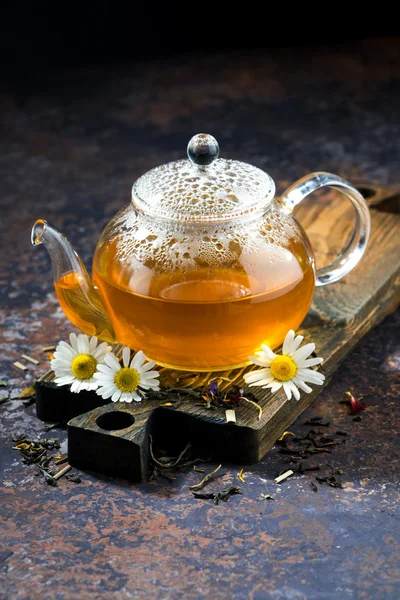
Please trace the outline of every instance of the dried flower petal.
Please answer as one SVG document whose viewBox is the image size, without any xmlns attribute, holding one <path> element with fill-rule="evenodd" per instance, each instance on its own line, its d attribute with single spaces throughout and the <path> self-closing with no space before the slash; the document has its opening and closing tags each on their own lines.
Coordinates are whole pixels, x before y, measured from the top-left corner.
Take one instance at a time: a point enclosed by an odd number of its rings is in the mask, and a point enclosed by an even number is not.
<svg viewBox="0 0 400 600">
<path fill-rule="evenodd" d="M 352 415 L 356 415 L 360 412 L 364 411 L 367 408 L 365 404 L 361 402 L 357 401 L 351 393 L 351 392 L 348 391 L 344 394 L 346 398 L 349 401 L 351 409 L 351 413 Z"/>
</svg>

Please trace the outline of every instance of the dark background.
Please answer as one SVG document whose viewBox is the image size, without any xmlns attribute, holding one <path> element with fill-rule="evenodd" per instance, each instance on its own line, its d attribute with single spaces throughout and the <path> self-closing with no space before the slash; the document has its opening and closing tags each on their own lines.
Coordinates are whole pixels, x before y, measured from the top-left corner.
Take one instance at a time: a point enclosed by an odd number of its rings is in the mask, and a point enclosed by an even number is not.
<svg viewBox="0 0 400 600">
<path fill-rule="evenodd" d="M 30 81 L 42 72 L 67 67 L 76 67 L 108 62 L 135 61 L 139 59 L 205 52 L 219 54 L 227 50 L 286 47 L 292 50 L 294 65 L 296 64 L 296 46 L 317 45 L 316 52 L 323 52 L 325 47 L 333 47 L 342 41 L 354 41 L 372 36 L 396 35 L 399 31 L 396 21 L 388 8 L 381 4 L 379 10 L 352 13 L 348 4 L 331 5 L 303 3 L 215 2 L 112 2 L 108 1 L 90 2 L 30 2 L 26 0 L 18 0 L 2 4 L 0 18 L 0 39 L 1 73 L 8 78 Z"/>
<path fill-rule="evenodd" d="M 31 467 L 20 462 L 10 437 L 21 432 L 30 437 L 57 437 L 67 452 L 65 429 L 45 430 L 32 407 L 14 399 L 49 367 L 41 348 L 67 338 L 72 327 L 60 311 L 54 293 L 50 262 L 44 248 L 31 248 L 30 231 L 36 218 L 46 218 L 68 236 L 89 269 L 98 237 L 109 219 L 129 202 L 132 182 L 147 170 L 159 164 L 184 157 L 189 136 L 201 131 L 212 133 L 219 140 L 222 156 L 244 160 L 270 172 L 280 191 L 310 171 L 323 170 L 339 174 L 350 181 L 398 188 L 400 157 L 400 48 L 396 18 L 381 2 L 351 18 L 350 5 L 270 4 L 186 3 L 183 8 L 171 2 L 132 4 L 128 10 L 120 3 L 41 3 L 15 2 L 0 7 L 0 218 L 2 222 L 0 249 L 0 379 L 8 383 L 1 391 L 0 442 L 0 494 L 1 500 L 0 587 L 4 597 L 20 600 L 64 598 L 186 600 L 203 598 L 248 600 L 396 600 L 400 597 L 399 448 L 398 410 L 400 393 L 399 314 L 391 316 L 363 339 L 308 410 L 290 429 L 302 437 L 309 429 L 302 422 L 319 415 L 332 426 L 327 432 L 348 431 L 346 442 L 328 460 L 343 471 L 343 490 L 321 485 L 315 494 L 309 484 L 315 473 L 287 480 L 279 489 L 273 480 L 286 465 L 286 456 L 273 449 L 259 464 L 247 466 L 243 494 L 219 506 L 193 499 L 186 488 L 198 481 L 198 473 L 188 472 L 173 482 L 164 480 L 136 486 L 83 472 L 81 485 L 61 479 L 58 488 L 47 486 Z M 348 389 L 368 405 L 359 422 L 355 422 L 341 399 Z M 12 365 L 25 353 L 41 361 L 23 373 Z M 237 485 L 238 466 L 224 466 L 222 482 Z M 262 499 L 267 492 L 277 498 L 274 502 Z M 364 275 L 362 262 L 354 277 Z"/>
</svg>

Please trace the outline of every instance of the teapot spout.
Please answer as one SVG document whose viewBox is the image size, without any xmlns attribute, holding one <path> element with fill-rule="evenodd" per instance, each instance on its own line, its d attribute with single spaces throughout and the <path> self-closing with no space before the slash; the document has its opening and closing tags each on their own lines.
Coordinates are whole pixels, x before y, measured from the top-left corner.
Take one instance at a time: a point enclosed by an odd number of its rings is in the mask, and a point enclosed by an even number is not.
<svg viewBox="0 0 400 600">
<path fill-rule="evenodd" d="M 51 260 L 54 280 L 54 285 L 58 301 L 65 315 L 75 326 L 88 335 L 95 335 L 100 339 L 112 343 L 116 342 L 112 326 L 97 289 L 93 284 L 82 261 L 66 237 L 60 233 L 57 229 L 45 220 L 39 219 L 34 224 L 31 234 L 31 241 L 34 246 L 42 244 L 46 247 Z"/>
</svg>

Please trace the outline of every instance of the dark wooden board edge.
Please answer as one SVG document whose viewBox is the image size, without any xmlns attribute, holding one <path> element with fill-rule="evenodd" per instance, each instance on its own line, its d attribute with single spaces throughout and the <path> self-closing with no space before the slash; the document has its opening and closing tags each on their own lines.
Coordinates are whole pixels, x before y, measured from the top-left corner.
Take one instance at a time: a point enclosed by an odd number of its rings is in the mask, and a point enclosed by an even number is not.
<svg viewBox="0 0 400 600">
<path fill-rule="evenodd" d="M 111 400 L 105 400 L 92 391 L 83 391 L 78 394 L 71 393 L 69 386 L 58 386 L 54 383 L 50 381 L 39 380 L 35 382 L 36 402 L 36 414 L 39 419 L 46 422 L 59 423 L 66 422 L 78 415 L 90 411 L 98 406 L 108 404 Z"/>
</svg>

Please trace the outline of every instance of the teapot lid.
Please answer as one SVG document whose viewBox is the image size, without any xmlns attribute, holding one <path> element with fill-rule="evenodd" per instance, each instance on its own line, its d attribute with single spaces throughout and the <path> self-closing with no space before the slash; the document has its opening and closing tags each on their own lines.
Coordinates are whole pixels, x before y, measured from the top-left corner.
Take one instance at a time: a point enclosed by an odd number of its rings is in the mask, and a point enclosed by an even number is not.
<svg viewBox="0 0 400 600">
<path fill-rule="evenodd" d="M 196 134 L 190 141 L 187 148 L 188 159 L 171 162 L 152 169 L 139 178 L 134 184 L 132 190 L 132 202 L 140 210 L 153 217 L 195 224 L 226 221 L 255 213 L 265 208 L 274 195 L 275 185 L 271 177 L 259 168 L 240 161 L 219 158 L 219 145 L 213 136 L 206 134 Z"/>
</svg>

